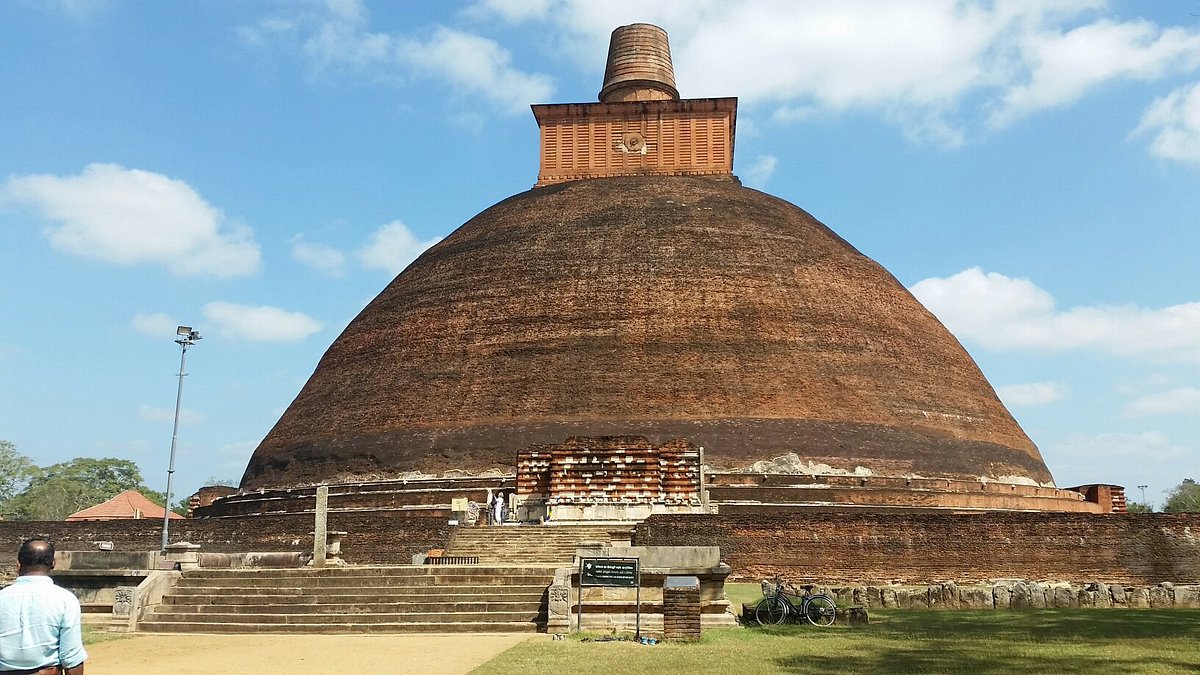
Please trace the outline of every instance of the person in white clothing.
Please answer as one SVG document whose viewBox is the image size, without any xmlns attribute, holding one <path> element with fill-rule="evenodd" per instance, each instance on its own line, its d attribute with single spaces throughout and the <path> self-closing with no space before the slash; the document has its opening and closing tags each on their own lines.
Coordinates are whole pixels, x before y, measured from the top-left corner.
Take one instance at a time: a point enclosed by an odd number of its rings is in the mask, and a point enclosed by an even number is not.
<svg viewBox="0 0 1200 675">
<path fill-rule="evenodd" d="M 0 591 L 0 673 L 21 673 L 25 675 L 83 675 L 86 653 L 82 644 L 81 609 L 77 598 L 69 591 L 54 584 L 49 572 L 54 568 L 54 546 L 46 539 L 36 538 L 24 541 L 18 552 L 19 576 L 12 584 Z"/>
</svg>

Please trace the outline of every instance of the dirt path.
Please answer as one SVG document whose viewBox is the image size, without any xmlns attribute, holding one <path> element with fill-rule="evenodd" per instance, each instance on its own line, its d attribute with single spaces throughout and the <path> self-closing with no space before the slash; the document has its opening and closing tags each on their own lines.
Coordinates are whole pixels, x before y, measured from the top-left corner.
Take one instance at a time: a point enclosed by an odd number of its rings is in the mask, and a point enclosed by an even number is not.
<svg viewBox="0 0 1200 675">
<path fill-rule="evenodd" d="M 211 675 L 215 674 L 244 675 L 283 673 L 289 675 L 336 675 L 357 673 L 442 675 L 466 673 L 531 635 L 456 634 L 452 635 L 393 635 L 371 636 L 341 635 L 142 635 L 95 644 L 88 647 L 87 675 Z"/>
</svg>

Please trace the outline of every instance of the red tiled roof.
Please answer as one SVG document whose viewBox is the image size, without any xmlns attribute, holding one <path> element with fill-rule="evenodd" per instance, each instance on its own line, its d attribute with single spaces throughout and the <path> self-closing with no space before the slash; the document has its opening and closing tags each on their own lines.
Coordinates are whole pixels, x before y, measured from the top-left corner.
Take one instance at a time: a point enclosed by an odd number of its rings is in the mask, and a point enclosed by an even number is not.
<svg viewBox="0 0 1200 675">
<path fill-rule="evenodd" d="M 128 519 L 147 518 L 162 519 L 164 514 L 164 508 L 156 504 L 136 490 L 128 490 L 104 502 L 77 512 L 67 517 L 66 521 Z M 173 519 L 183 519 L 181 516 L 172 512 L 169 516 Z"/>
</svg>

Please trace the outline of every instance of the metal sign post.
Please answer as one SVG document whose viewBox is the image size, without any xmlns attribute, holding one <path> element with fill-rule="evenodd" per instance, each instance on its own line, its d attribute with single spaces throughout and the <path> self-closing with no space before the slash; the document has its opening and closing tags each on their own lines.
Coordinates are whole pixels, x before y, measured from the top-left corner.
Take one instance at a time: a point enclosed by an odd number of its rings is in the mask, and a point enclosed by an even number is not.
<svg viewBox="0 0 1200 675">
<path fill-rule="evenodd" d="M 578 602 L 577 630 L 582 630 L 582 618 L 584 611 L 582 592 L 585 586 L 635 587 L 635 637 L 640 639 L 640 561 L 636 558 L 580 558 Z"/>
</svg>

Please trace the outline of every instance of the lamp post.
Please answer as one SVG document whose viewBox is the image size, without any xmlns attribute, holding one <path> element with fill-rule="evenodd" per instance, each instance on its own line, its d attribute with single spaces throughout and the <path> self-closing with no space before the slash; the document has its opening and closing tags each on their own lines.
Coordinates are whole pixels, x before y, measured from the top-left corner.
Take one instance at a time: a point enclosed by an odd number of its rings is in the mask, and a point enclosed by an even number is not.
<svg viewBox="0 0 1200 675">
<path fill-rule="evenodd" d="M 1137 485 L 1141 492 L 1141 503 L 1146 506 L 1145 490 L 1149 485 Z"/>
<path fill-rule="evenodd" d="M 167 476 L 161 546 L 161 550 L 165 551 L 168 541 L 173 476 L 174 470 L 183 385 L 183 379 L 186 375 L 185 371 L 186 353 L 189 347 L 202 338 L 200 334 L 189 326 L 178 326 L 176 343 L 181 346 L 181 359 L 178 377 L 177 395 L 175 407 L 173 428 Z"/>
</svg>

